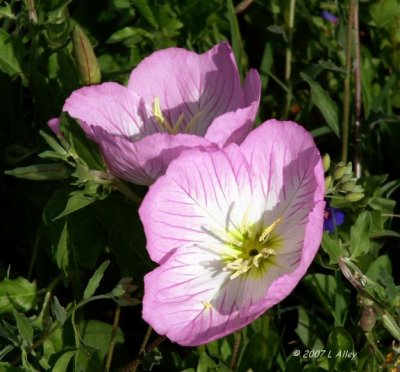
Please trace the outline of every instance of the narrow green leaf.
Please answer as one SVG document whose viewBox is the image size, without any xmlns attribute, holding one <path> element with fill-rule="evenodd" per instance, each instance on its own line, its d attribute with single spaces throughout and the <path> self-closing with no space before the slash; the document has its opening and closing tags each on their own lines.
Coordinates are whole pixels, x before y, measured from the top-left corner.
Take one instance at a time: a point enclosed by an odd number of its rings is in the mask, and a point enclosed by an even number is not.
<svg viewBox="0 0 400 372">
<path fill-rule="evenodd" d="M 323 89 L 319 83 L 315 81 L 305 73 L 300 73 L 302 79 L 308 83 L 311 89 L 311 97 L 312 101 L 318 108 L 322 114 L 327 124 L 334 133 L 340 138 L 339 121 L 338 109 L 336 103 L 332 100 L 327 92 Z"/>
<path fill-rule="evenodd" d="M 32 344 L 33 338 L 33 328 L 31 323 L 26 316 L 16 311 L 13 312 L 15 318 L 18 331 L 23 341 L 25 346 L 29 346 Z"/>
<path fill-rule="evenodd" d="M 392 75 L 390 75 L 386 83 L 378 97 L 377 96 L 371 106 L 371 109 L 376 112 L 380 109 L 382 105 L 384 100 L 387 96 L 392 87 L 398 82 L 398 75 L 395 71 Z"/>
<path fill-rule="evenodd" d="M 68 224 L 66 220 L 57 246 L 57 247 L 55 256 L 57 264 L 57 266 L 61 269 L 67 274 L 67 270 L 69 265 L 69 257 L 68 236 Z"/>
<path fill-rule="evenodd" d="M 32 283 L 24 278 L 20 277 L 14 280 L 6 279 L 0 282 L 0 314 L 8 312 L 12 312 L 14 309 L 20 312 L 25 312 L 31 309 L 35 306 L 36 298 L 36 283 L 34 282 Z"/>
<path fill-rule="evenodd" d="M 141 14 L 150 24 L 151 25 L 156 28 L 158 27 L 158 24 L 151 8 L 148 1 L 146 0 L 135 0 L 132 5 L 138 10 Z"/>
<path fill-rule="evenodd" d="M 105 271 L 110 263 L 110 261 L 106 260 L 108 261 L 103 262 L 100 266 L 95 272 L 93 276 L 91 277 L 85 290 L 83 295 L 83 299 L 87 299 L 93 295 L 97 289 L 103 277 Z"/>
<path fill-rule="evenodd" d="M 62 372 L 66 372 L 69 364 L 74 355 L 75 355 L 76 351 L 68 351 L 64 353 L 58 358 L 58 359 L 53 368 L 53 371 Z"/>
<path fill-rule="evenodd" d="M 236 59 L 239 70 L 240 75 L 243 76 L 244 55 L 243 44 L 241 36 L 238 22 L 234 7 L 232 0 L 227 0 L 228 19 L 229 19 L 231 38 L 232 46 Z"/>
</svg>

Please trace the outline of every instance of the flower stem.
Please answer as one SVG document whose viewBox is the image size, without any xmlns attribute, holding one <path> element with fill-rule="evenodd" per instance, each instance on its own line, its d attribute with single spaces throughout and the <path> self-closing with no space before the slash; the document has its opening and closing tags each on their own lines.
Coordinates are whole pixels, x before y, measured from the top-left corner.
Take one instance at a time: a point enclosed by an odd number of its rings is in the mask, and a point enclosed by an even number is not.
<svg viewBox="0 0 400 372">
<path fill-rule="evenodd" d="M 237 367 L 239 356 L 240 347 L 241 341 L 241 331 L 239 331 L 234 334 L 235 340 L 233 352 L 231 362 L 230 369 L 233 371 L 235 371 Z"/>
<path fill-rule="evenodd" d="M 343 111 L 342 134 L 342 153 L 341 160 L 345 163 L 347 163 L 348 152 L 349 134 L 349 127 L 350 105 L 350 91 L 351 65 L 352 46 L 353 28 L 354 16 L 356 0 L 350 0 L 348 21 L 347 30 L 347 36 L 346 53 L 345 66 L 346 74 L 344 84 L 344 94 Z"/>
<path fill-rule="evenodd" d="M 373 338 L 372 334 L 369 332 L 365 332 L 365 335 L 368 341 L 368 342 L 372 347 L 374 351 L 374 352 L 380 360 L 380 361 L 382 364 L 385 360 L 385 358 L 381 351 L 379 349 Z"/>
<path fill-rule="evenodd" d="M 359 13 L 358 0 L 355 1 L 354 20 L 354 29 L 355 63 L 355 134 L 355 155 L 354 164 L 355 174 L 357 178 L 361 177 L 362 170 L 361 135 L 361 118 L 362 112 L 361 89 L 361 61 L 360 48 L 359 25 Z"/>
<path fill-rule="evenodd" d="M 117 305 L 114 316 L 113 325 L 110 341 L 109 347 L 106 360 L 105 368 L 105 372 L 109 372 L 110 370 L 115 344 L 119 321 L 121 308 L 120 305 Z"/>
<path fill-rule="evenodd" d="M 130 200 L 139 206 L 141 204 L 142 200 L 138 195 L 127 186 L 124 182 L 119 179 L 115 178 L 112 182 L 113 186 Z"/>
</svg>

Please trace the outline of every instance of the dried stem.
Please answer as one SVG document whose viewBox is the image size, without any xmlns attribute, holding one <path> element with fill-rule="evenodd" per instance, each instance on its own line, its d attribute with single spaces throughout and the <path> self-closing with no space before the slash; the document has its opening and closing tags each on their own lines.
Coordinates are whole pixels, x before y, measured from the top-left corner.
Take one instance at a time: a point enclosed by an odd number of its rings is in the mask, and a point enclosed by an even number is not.
<svg viewBox="0 0 400 372">
<path fill-rule="evenodd" d="M 362 171 L 362 167 L 361 138 L 361 120 L 362 112 L 361 89 L 361 60 L 360 49 L 359 26 L 359 12 L 358 1 L 356 0 L 355 4 L 354 17 L 354 29 L 355 63 L 355 134 L 355 153 L 354 166 L 356 177 L 361 177 Z"/>
<path fill-rule="evenodd" d="M 165 336 L 159 336 L 156 340 L 147 347 L 145 347 L 143 351 L 139 353 L 138 354 L 134 360 L 133 360 L 127 365 L 122 369 L 122 372 L 135 372 L 143 360 L 146 354 L 150 352 L 159 346 L 166 338 Z"/>
<path fill-rule="evenodd" d="M 350 0 L 350 4 L 347 29 L 347 34 L 346 57 L 345 64 L 346 74 L 344 84 L 344 96 L 343 111 L 342 134 L 342 154 L 341 159 L 345 164 L 347 161 L 348 154 L 349 132 L 349 127 L 350 105 L 350 81 L 351 77 L 352 57 L 351 59 L 352 51 L 353 27 L 354 20 L 355 6 L 357 0 Z"/>
<path fill-rule="evenodd" d="M 241 332 L 239 331 L 234 334 L 235 340 L 233 352 L 231 362 L 230 368 L 233 372 L 234 371 L 236 370 L 239 357 L 239 354 L 241 342 Z"/>
<path fill-rule="evenodd" d="M 292 50 L 293 30 L 294 26 L 295 14 L 296 0 L 290 0 L 289 14 L 288 25 L 288 42 L 285 53 L 285 82 L 288 87 L 290 91 L 286 96 L 286 102 L 284 114 L 284 119 L 287 119 L 290 111 L 291 101 L 292 97 L 291 90 L 291 78 L 292 56 Z"/>
</svg>

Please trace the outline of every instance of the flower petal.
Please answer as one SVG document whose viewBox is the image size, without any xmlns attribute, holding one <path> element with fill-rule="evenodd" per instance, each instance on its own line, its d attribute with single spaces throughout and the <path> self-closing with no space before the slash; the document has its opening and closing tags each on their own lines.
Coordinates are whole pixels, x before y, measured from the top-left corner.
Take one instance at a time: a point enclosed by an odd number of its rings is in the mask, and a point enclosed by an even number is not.
<svg viewBox="0 0 400 372">
<path fill-rule="evenodd" d="M 222 270 L 223 264 L 220 259 L 219 255 L 207 250 L 193 246 L 183 250 L 179 250 L 162 265 L 145 276 L 145 294 L 143 300 L 143 318 L 159 333 L 184 346 L 194 346 L 206 343 L 228 334 L 251 322 L 255 318 L 246 316 L 245 308 L 252 304 L 246 301 L 246 281 L 243 277 L 230 281 L 228 273 Z"/>
<path fill-rule="evenodd" d="M 203 138 L 191 135 L 179 134 L 175 135 L 171 135 L 164 133 L 157 133 L 145 137 L 136 141 L 132 141 L 124 137 L 121 137 L 111 134 L 100 127 L 92 126 L 91 128 L 93 140 L 99 144 L 104 158 L 109 169 L 115 176 L 137 184 L 146 185 L 150 185 L 160 176 L 164 174 L 170 162 L 174 159 L 179 156 L 182 151 L 196 147 L 213 147 L 213 145 Z"/>
<path fill-rule="evenodd" d="M 90 128 L 94 125 L 102 128 L 111 134 L 125 137 L 135 139 L 141 138 L 147 135 L 160 131 L 160 129 L 157 125 L 151 118 L 151 110 L 140 97 L 125 87 L 116 83 L 102 83 L 104 84 L 84 87 L 73 92 L 66 101 L 62 111 L 68 112 L 70 116 L 83 122 L 82 126 L 88 136 L 92 138 L 93 134 Z"/>
<path fill-rule="evenodd" d="M 159 51 L 144 59 L 131 73 L 128 88 L 144 98 L 148 103 L 152 103 L 158 97 L 164 114 L 170 123 L 175 124 L 183 113 L 183 126 L 187 126 L 195 115 L 199 115 L 190 132 L 197 135 L 203 136 L 213 120 L 224 113 L 232 111 L 250 105 L 249 101 L 255 101 L 249 93 L 249 89 L 242 89 L 238 72 L 232 50 L 228 43 L 220 43 L 206 53 L 199 55 L 193 52 L 178 48 L 171 48 Z M 248 85 L 256 86 L 254 76 L 257 72 L 253 72 Z M 258 95 L 261 88 L 258 86 Z"/>
<path fill-rule="evenodd" d="M 140 216 L 143 223 L 147 239 L 147 249 L 153 261 L 160 262 L 177 249 L 197 244 L 208 247 L 213 246 L 217 248 L 224 244 L 227 238 L 226 233 L 235 230 L 242 222 L 243 217 L 248 209 L 251 201 L 252 185 L 250 177 L 250 168 L 236 145 L 230 145 L 225 151 L 209 152 L 190 151 L 184 154 L 170 165 L 165 176 L 160 178 L 157 183 L 151 186 L 139 210 Z"/>
</svg>

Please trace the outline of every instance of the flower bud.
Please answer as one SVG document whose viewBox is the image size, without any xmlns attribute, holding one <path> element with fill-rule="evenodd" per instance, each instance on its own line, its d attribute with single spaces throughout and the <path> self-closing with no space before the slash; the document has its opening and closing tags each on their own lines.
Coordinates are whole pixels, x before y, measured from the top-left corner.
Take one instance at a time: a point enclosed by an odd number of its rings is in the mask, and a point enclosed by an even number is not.
<svg viewBox="0 0 400 372">
<path fill-rule="evenodd" d="M 38 164 L 25 167 L 21 167 L 10 170 L 5 171 L 5 174 L 24 179 L 41 181 L 46 180 L 61 180 L 69 178 L 71 174 L 70 169 L 61 163 L 53 163 L 51 164 Z"/>
<path fill-rule="evenodd" d="M 352 192 L 346 195 L 345 194 L 345 199 L 350 202 L 356 202 L 360 200 L 364 197 L 364 193 L 360 192 Z"/>
<path fill-rule="evenodd" d="M 392 336 L 398 340 L 400 340 L 400 328 L 394 318 L 389 314 L 385 312 L 386 313 L 382 314 L 382 321 L 384 326 L 389 333 L 391 333 Z"/>
<path fill-rule="evenodd" d="M 340 186 L 340 190 L 342 191 L 349 192 L 353 191 L 354 186 L 356 185 L 356 181 L 346 181 L 348 182 L 341 183 Z"/>
<path fill-rule="evenodd" d="M 101 81 L 101 75 L 99 65 L 92 46 L 89 39 L 83 31 L 78 25 L 75 25 L 72 32 L 72 38 L 73 48 L 75 60 L 78 66 L 81 78 L 85 85 L 96 84 Z"/>
<path fill-rule="evenodd" d="M 328 192 L 329 188 L 330 189 L 332 182 L 332 176 L 326 176 L 325 179 L 325 193 Z"/>
<path fill-rule="evenodd" d="M 338 180 L 342 178 L 344 175 L 346 171 L 346 166 L 341 162 L 336 165 L 333 175 L 334 180 Z"/>
<path fill-rule="evenodd" d="M 329 170 L 330 166 L 331 163 L 329 154 L 328 153 L 324 155 L 323 160 L 323 166 L 324 172 L 327 172 Z"/>
<path fill-rule="evenodd" d="M 361 329 L 365 332 L 369 332 L 374 328 L 376 321 L 377 316 L 376 312 L 374 308 L 370 306 L 363 308 L 362 313 L 360 320 L 360 325 Z"/>
</svg>

